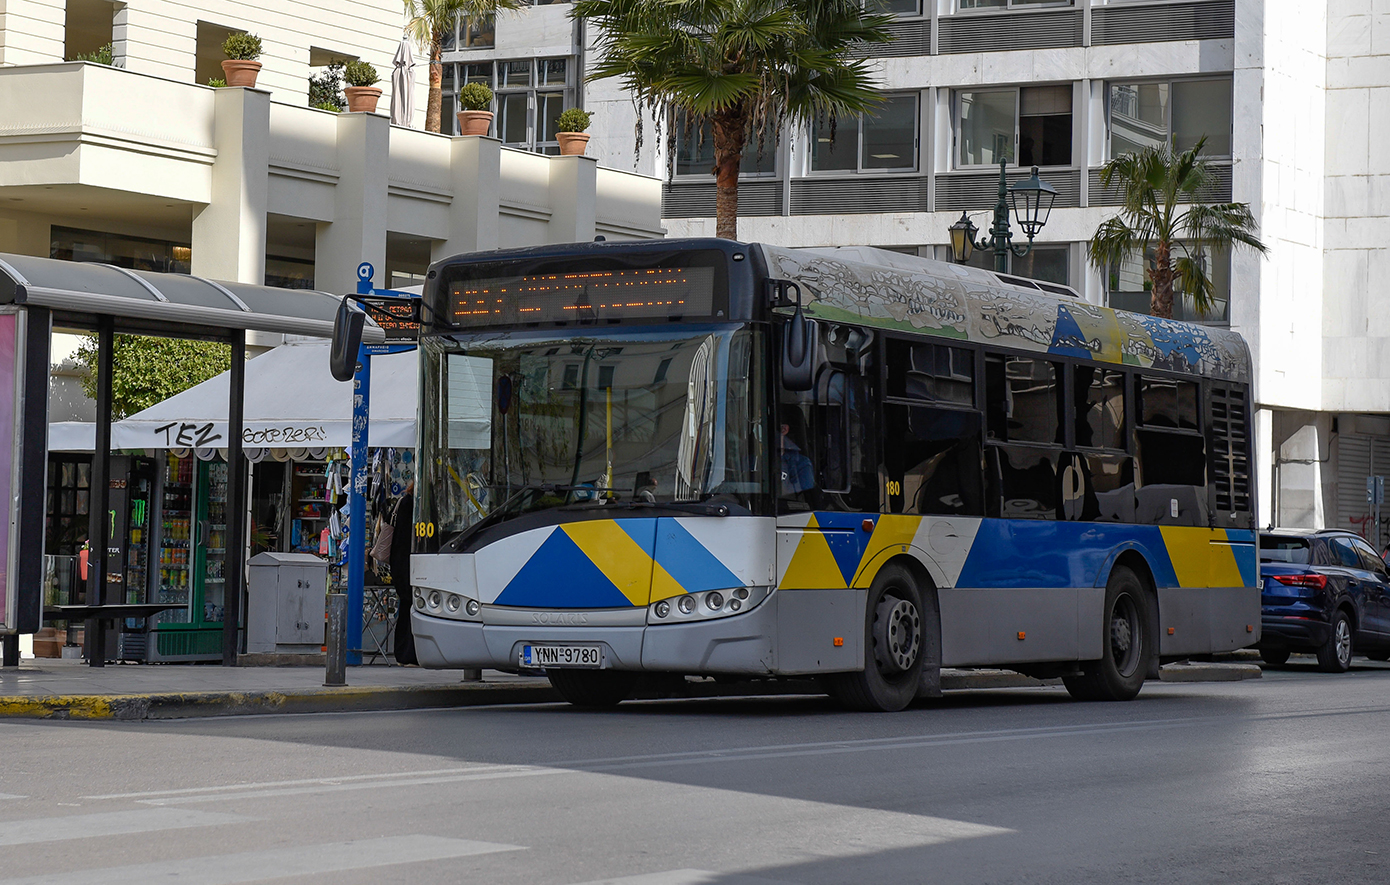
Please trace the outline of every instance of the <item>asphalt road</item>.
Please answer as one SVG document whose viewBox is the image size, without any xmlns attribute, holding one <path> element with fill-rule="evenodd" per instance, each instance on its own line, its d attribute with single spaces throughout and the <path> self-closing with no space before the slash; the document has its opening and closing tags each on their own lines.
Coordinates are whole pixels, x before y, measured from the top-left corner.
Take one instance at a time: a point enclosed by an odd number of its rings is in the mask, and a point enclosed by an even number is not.
<svg viewBox="0 0 1390 885">
<path fill-rule="evenodd" d="M 1359 660 L 1353 673 L 1332 677 L 1304 667 L 1267 671 L 1263 680 L 1203 685 L 1149 683 L 1137 701 L 1123 704 L 1075 704 L 1061 688 L 964 692 L 894 715 L 845 714 L 823 698 L 793 697 L 630 703 L 611 713 L 582 712 L 562 705 L 108 724 L 0 722 L 0 882 L 148 885 L 165 880 L 208 885 L 275 879 L 300 882 L 693 885 L 701 883 L 1257 883 L 1390 882 L 1390 667 Z"/>
</svg>

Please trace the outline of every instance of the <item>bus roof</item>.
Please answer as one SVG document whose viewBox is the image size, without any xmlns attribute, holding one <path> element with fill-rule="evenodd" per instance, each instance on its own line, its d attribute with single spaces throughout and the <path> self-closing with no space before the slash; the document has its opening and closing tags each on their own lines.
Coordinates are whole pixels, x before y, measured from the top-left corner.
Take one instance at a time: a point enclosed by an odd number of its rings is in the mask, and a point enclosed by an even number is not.
<svg viewBox="0 0 1390 885">
<path fill-rule="evenodd" d="M 1249 350 L 1240 335 L 1232 331 L 1096 306 L 1078 298 L 1060 297 L 1015 284 L 1008 278 L 984 270 L 865 247 L 795 249 L 760 244 L 771 277 L 795 281 L 802 290 L 802 304 L 808 316 L 1024 350 L 1249 383 L 1251 374 Z"/>
</svg>

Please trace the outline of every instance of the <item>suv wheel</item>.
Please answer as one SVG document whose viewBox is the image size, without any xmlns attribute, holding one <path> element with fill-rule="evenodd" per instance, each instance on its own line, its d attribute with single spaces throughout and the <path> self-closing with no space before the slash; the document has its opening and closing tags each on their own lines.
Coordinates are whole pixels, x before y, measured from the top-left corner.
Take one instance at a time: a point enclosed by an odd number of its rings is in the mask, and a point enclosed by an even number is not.
<svg viewBox="0 0 1390 885">
<path fill-rule="evenodd" d="M 1316 650 L 1320 670 L 1324 672 L 1338 673 L 1345 672 L 1350 668 L 1352 653 L 1352 631 L 1350 619 L 1344 610 L 1339 609 L 1334 614 L 1331 630 L 1327 641 Z"/>
</svg>

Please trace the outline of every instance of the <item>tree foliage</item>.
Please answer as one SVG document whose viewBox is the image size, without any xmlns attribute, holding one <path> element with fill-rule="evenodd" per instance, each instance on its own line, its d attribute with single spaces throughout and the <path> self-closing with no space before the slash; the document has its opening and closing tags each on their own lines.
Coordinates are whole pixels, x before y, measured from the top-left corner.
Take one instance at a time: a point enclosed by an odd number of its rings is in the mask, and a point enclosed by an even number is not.
<svg viewBox="0 0 1390 885">
<path fill-rule="evenodd" d="M 1120 213 L 1102 223 L 1088 245 L 1088 259 L 1107 278 L 1112 267 L 1138 256 L 1151 284 L 1151 315 L 1172 319 L 1174 291 L 1191 296 L 1200 315 L 1207 316 L 1213 307 L 1214 285 L 1206 270 L 1207 255 L 1245 245 L 1264 255 L 1268 250 L 1255 234 L 1256 222 L 1247 203 L 1208 204 L 1201 199 L 1201 191 L 1211 178 L 1208 165 L 1199 155 L 1207 139 L 1201 138 L 1191 150 L 1176 154 L 1167 144 L 1117 156 L 1101 168 L 1100 181 L 1103 188 L 1118 187 L 1122 201 Z"/>
<path fill-rule="evenodd" d="M 425 131 L 441 132 L 442 94 L 442 43 L 444 35 L 453 29 L 458 21 L 493 19 L 500 10 L 515 9 L 527 5 L 526 0 L 403 0 L 407 19 L 406 32 L 429 58 L 429 89 L 426 110 Z"/>
<path fill-rule="evenodd" d="M 113 348 L 112 401 L 113 418 L 119 420 L 162 401 L 230 368 L 231 348 L 224 343 L 128 335 L 116 335 Z M 94 400 L 97 393 L 98 337 L 90 334 L 80 343 L 75 359 L 89 369 L 82 388 Z"/>
<path fill-rule="evenodd" d="M 342 91 L 345 65 L 341 62 L 332 62 L 324 67 L 319 73 L 309 77 L 308 103 L 310 107 L 326 110 L 344 111 L 347 105 Z"/>
<path fill-rule="evenodd" d="M 738 172 L 744 148 L 753 139 L 774 144 L 785 126 L 865 112 L 880 102 L 878 81 L 872 76 L 865 55 L 868 46 L 889 41 L 890 15 L 866 12 L 861 0 L 576 0 L 571 15 L 595 27 L 599 53 L 588 79 L 618 78 L 637 104 L 652 112 L 659 122 L 672 120 L 679 111 L 696 126 L 712 125 L 718 237 L 736 238 Z M 668 137 L 667 154 L 675 148 Z"/>
</svg>

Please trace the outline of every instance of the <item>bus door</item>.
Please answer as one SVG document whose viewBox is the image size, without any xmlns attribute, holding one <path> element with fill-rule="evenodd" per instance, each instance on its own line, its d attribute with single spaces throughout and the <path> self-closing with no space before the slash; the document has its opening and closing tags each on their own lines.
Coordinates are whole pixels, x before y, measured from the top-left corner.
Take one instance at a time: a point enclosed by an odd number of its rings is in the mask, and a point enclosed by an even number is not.
<svg viewBox="0 0 1390 885">
<path fill-rule="evenodd" d="M 777 557 L 780 587 L 792 589 L 842 589 L 851 585 L 879 512 L 874 428 L 865 375 L 835 367 L 822 370 L 812 391 L 783 393 L 779 409 Z"/>
</svg>

